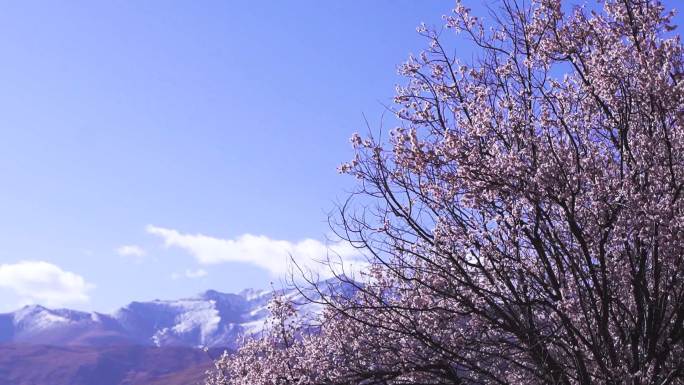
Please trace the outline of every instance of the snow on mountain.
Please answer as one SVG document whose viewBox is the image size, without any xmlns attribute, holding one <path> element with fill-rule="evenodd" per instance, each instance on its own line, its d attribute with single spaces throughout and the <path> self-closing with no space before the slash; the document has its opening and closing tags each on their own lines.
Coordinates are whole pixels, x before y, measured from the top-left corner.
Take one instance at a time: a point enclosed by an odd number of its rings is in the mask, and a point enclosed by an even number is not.
<svg viewBox="0 0 684 385">
<path fill-rule="evenodd" d="M 209 347 L 234 348 L 239 345 L 241 336 L 260 332 L 269 313 L 267 306 L 273 295 L 271 291 L 248 289 L 236 294 L 225 293 L 209 290 L 194 297 L 177 300 L 155 300 L 147 302 L 133 302 L 110 315 L 93 312 L 83 312 L 65 309 L 49 309 L 36 305 L 27 306 L 12 313 L 0 314 L 0 343 L 15 342 L 64 346 L 104 346 L 116 344 L 132 344 L 157 346 Z M 296 302 L 305 302 L 297 290 L 285 290 L 282 295 Z M 320 312 L 320 305 L 310 304 L 301 307 L 301 311 L 311 316 Z"/>
<path fill-rule="evenodd" d="M 25 329 L 38 331 L 53 327 L 78 321 L 82 316 L 76 312 L 72 312 L 72 314 L 67 314 L 63 311 L 51 311 L 41 306 L 35 305 L 31 305 L 23 308 L 13 314 L 13 319 L 19 330 Z M 71 315 L 74 317 L 69 317 Z"/>
</svg>

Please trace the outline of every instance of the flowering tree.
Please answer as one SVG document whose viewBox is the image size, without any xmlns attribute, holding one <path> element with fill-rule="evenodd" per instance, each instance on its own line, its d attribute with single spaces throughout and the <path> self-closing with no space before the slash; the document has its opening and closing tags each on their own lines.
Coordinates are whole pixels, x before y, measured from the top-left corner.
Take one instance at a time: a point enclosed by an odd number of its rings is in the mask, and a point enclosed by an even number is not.
<svg viewBox="0 0 684 385">
<path fill-rule="evenodd" d="M 403 124 L 392 131 L 388 142 L 354 135 L 355 159 L 340 170 L 359 179 L 359 191 L 341 209 L 339 233 L 369 255 L 371 266 L 354 297 L 322 296 L 325 310 L 315 331 L 303 333 L 295 311 L 277 312 L 266 339 L 249 341 L 237 354 L 221 358 L 209 384 L 684 384 L 684 87 L 682 45 L 662 4 L 654 0 L 604 0 L 602 10 L 564 9 L 560 0 L 536 0 L 531 3 L 505 0 L 488 27 L 460 3 L 446 21 L 447 32 L 418 29 L 430 43 L 426 50 L 400 67 L 408 82 L 397 90 L 395 113 Z M 478 50 L 478 59 L 465 63 L 450 54 L 444 36 L 450 29 L 466 37 Z M 357 211 L 356 196 L 376 203 Z"/>
</svg>

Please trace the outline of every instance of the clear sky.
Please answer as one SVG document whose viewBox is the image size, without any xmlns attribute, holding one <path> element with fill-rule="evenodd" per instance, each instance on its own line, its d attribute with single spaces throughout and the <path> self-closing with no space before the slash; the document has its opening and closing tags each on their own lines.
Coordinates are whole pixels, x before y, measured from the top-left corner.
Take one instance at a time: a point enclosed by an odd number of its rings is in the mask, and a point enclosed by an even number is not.
<svg viewBox="0 0 684 385">
<path fill-rule="evenodd" d="M 375 125 L 393 94 L 397 65 L 424 45 L 414 29 L 422 21 L 436 24 L 453 5 L 451 1 L 251 1 L 5 2 L 0 17 L 0 282 L 0 312 L 27 302 L 109 311 L 132 300 L 185 297 L 209 288 L 235 292 L 247 287 L 267 287 L 279 272 L 266 261 L 252 263 L 232 254 L 295 248 L 305 255 L 312 248 L 295 244 L 305 238 L 323 242 L 328 229 L 326 218 L 336 199 L 342 199 L 353 181 L 336 173 L 336 166 L 352 157 L 348 139 L 353 132 L 365 130 L 362 113 Z M 268 237 L 254 247 L 239 239 L 245 234 Z"/>
<path fill-rule="evenodd" d="M 336 200 L 344 198 L 353 181 L 336 173 L 336 166 L 352 157 L 348 139 L 354 131 L 365 131 L 363 113 L 377 129 L 385 103 L 390 103 L 397 82 L 396 66 L 425 45 L 414 29 L 421 22 L 436 26 L 455 3 L 448 1 L 379 0 L 367 1 L 156 1 L 101 2 L 5 1 L 0 14 L 0 312 L 31 302 L 89 310 L 110 311 L 133 300 L 186 297 L 207 289 L 235 292 L 248 287 L 265 288 L 282 273 L 283 250 L 304 257 L 319 254 L 328 230 L 326 219 Z"/>
</svg>

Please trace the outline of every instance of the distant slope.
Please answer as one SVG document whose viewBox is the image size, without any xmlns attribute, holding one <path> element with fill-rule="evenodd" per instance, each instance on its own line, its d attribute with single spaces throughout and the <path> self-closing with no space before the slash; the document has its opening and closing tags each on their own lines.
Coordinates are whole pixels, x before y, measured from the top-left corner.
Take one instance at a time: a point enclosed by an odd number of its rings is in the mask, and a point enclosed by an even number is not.
<svg viewBox="0 0 684 385">
<path fill-rule="evenodd" d="M 37 345 L 12 345 L 0 345 L 0 384 L 25 385 L 148 385 L 152 384 L 179 385 L 201 384 L 205 371 L 212 367 L 212 360 L 208 354 L 198 349 L 179 347 L 112 346 L 108 347 L 61 347 Z"/>
</svg>

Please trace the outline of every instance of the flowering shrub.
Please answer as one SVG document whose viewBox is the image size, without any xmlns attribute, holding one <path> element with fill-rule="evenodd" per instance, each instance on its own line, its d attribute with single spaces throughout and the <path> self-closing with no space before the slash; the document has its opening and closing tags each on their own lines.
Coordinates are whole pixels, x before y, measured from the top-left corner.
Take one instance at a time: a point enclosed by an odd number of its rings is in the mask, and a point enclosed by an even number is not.
<svg viewBox="0 0 684 385">
<path fill-rule="evenodd" d="M 504 1 L 493 25 L 487 26 L 460 3 L 445 20 L 446 28 L 469 39 L 479 50 L 478 60 L 466 63 L 451 55 L 444 42 L 445 33 L 419 28 L 429 48 L 400 67 L 407 83 L 396 90 L 396 115 L 402 122 L 386 143 L 356 135 L 351 139 L 357 156 L 339 169 L 359 179 L 359 191 L 340 209 L 340 234 L 368 253 L 372 267 L 353 298 L 323 297 L 324 309 L 317 331 L 304 333 L 293 309 L 278 301 L 266 338 L 250 340 L 237 354 L 222 357 L 207 384 L 648 384 L 684 384 L 684 89 L 681 42 L 662 3 L 652 0 L 604 0 L 602 10 L 564 9 L 560 0 Z M 374 204 L 355 211 L 354 196 Z"/>
</svg>

